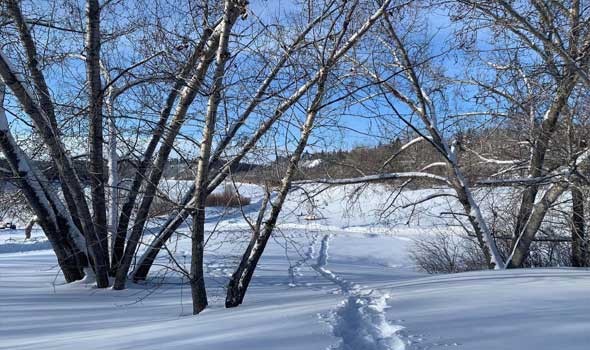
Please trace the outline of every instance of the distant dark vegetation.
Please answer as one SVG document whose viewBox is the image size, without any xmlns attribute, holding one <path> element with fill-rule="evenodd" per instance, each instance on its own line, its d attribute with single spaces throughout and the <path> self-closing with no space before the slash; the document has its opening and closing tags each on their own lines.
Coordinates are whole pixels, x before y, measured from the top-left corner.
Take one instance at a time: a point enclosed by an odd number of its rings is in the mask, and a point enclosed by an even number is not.
<svg viewBox="0 0 590 350">
<path fill-rule="evenodd" d="M 416 137 L 410 136 L 402 138 L 396 138 L 388 143 L 380 143 L 374 146 L 360 146 L 347 150 L 338 149 L 313 153 L 304 153 L 295 180 L 327 178 L 338 179 L 386 173 L 421 171 L 434 163 L 445 161 L 429 142 L 423 141 L 415 144 L 400 152 L 402 146 Z M 486 129 L 470 130 L 456 134 L 458 143 L 460 163 L 465 174 L 472 183 L 492 177 L 496 179 L 525 176 L 529 149 L 527 137 L 529 131 L 509 128 Z M 264 164 L 242 163 L 234 165 L 231 170 L 234 180 L 242 182 L 277 185 L 289 161 L 289 157 L 280 157 Z M 195 176 L 196 160 L 170 159 L 164 171 L 164 178 L 179 180 L 193 180 Z M 562 163 L 562 158 L 568 156 L 566 146 L 555 142 L 548 153 L 546 164 L 549 169 Z M 515 166 L 513 171 L 497 175 L 498 165 L 483 160 L 480 156 L 490 159 L 503 160 L 526 160 L 519 166 Z M 37 164 L 49 181 L 58 181 L 57 171 L 50 162 L 37 160 Z M 120 179 L 130 178 L 135 168 L 135 161 L 123 160 L 119 164 Z M 84 159 L 75 159 L 74 164 L 83 183 L 89 183 L 88 165 Z M 441 184 L 426 180 L 412 180 L 406 188 L 422 188 L 436 186 Z M 438 175 L 445 175 L 446 167 L 434 166 L 424 171 Z M 13 177 L 4 171 L 0 171 L 0 179 L 4 183 Z M 0 159 L 0 169 L 9 169 L 6 160 Z M 400 185 L 404 180 L 389 180 L 384 182 Z M 224 162 L 220 161 L 212 167 L 219 168 Z M 567 135 L 556 135 L 555 141 Z"/>
<path fill-rule="evenodd" d="M 423 141 L 416 143 L 400 152 L 401 148 L 413 137 L 397 138 L 388 143 L 381 143 L 375 146 L 362 146 L 347 150 L 337 150 L 314 153 L 306 153 L 301 161 L 296 180 L 326 178 L 338 179 L 388 173 L 415 171 L 424 171 L 438 175 L 445 175 L 446 168 L 442 166 L 428 167 L 432 164 L 445 161 L 429 142 Z M 471 183 L 487 179 L 506 179 L 526 176 L 529 153 L 528 136 L 531 131 L 525 130 L 496 128 L 492 129 L 470 130 L 456 134 L 459 162 L 465 175 Z M 273 164 L 257 167 L 242 175 L 244 181 L 253 182 L 277 182 L 281 179 L 275 174 L 281 174 L 288 163 L 288 158 L 278 158 Z M 549 169 L 562 165 L 564 157 L 569 157 L 566 143 L 553 142 L 548 153 L 546 163 Z M 519 164 L 515 164 L 510 172 L 498 173 L 499 169 L 508 167 L 485 161 L 482 157 L 487 159 L 504 160 L 525 160 Z M 427 180 L 414 180 L 407 184 L 407 188 L 420 188 L 440 186 L 440 183 Z M 400 184 L 406 180 L 384 181 L 394 184 Z M 555 140 L 559 140 L 567 135 L 556 135 Z"/>
</svg>

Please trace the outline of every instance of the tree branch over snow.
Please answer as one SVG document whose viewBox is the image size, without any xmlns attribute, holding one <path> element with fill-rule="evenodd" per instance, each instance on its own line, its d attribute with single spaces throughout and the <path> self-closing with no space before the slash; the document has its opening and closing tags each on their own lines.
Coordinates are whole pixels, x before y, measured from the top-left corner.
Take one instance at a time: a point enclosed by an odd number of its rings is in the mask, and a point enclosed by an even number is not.
<svg viewBox="0 0 590 350">
<path fill-rule="evenodd" d="M 299 185 L 306 184 L 319 184 L 338 185 L 357 184 L 371 182 L 378 182 L 387 180 L 406 179 L 418 179 L 418 178 L 436 181 L 449 184 L 448 179 L 444 177 L 424 172 L 401 172 L 399 173 L 387 173 L 353 178 L 333 179 L 326 178 L 294 181 L 293 184 Z"/>
</svg>

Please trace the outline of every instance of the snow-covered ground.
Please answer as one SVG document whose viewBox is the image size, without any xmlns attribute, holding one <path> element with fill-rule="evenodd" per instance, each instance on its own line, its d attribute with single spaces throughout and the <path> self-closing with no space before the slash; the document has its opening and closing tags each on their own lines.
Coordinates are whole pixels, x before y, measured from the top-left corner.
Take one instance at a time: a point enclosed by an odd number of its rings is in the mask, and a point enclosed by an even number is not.
<svg viewBox="0 0 590 350">
<path fill-rule="evenodd" d="M 389 195 L 384 188 L 374 185 L 359 194 L 351 186 L 327 190 L 310 203 L 300 191 L 289 198 L 279 229 L 267 248 L 243 305 L 235 309 L 223 309 L 224 287 L 248 238 L 247 225 L 240 212 L 210 209 L 208 228 L 213 233 L 207 244 L 207 267 L 210 307 L 201 315 L 191 316 L 190 291 L 180 276 L 162 269 L 154 272 L 148 284 L 132 285 L 125 291 L 99 290 L 84 281 L 65 286 L 56 268 L 55 258 L 40 231 L 36 230 L 32 241 L 23 241 L 23 231 L 0 231 L 0 349 L 234 349 L 306 349 L 381 350 L 457 348 L 462 349 L 587 349 L 590 339 L 590 306 L 587 302 L 590 288 L 590 271 L 567 269 L 492 271 L 451 275 L 431 276 L 416 272 L 407 252 L 413 238 L 447 228 L 439 215 L 449 201 L 443 196 L 427 207 L 404 209 L 386 217 L 378 216 Z M 189 241 L 181 233 L 169 244 L 179 262 L 188 262 Z M 254 215 L 262 194 L 256 186 L 244 185 L 239 189 L 253 200 L 245 215 Z M 415 191 L 406 195 L 416 199 L 433 191 Z M 351 205 L 346 198 L 358 194 L 358 205 Z M 158 262 L 164 266 L 169 259 L 163 255 Z"/>
</svg>

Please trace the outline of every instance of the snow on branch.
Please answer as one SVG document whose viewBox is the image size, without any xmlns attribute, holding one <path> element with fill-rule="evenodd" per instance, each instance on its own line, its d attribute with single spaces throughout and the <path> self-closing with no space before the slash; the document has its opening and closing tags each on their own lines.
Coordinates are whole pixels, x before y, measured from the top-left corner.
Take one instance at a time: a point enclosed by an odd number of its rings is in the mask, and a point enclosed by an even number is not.
<svg viewBox="0 0 590 350">
<path fill-rule="evenodd" d="M 421 169 L 421 172 L 423 172 L 429 169 L 437 167 L 445 167 L 449 164 L 445 162 L 435 162 L 426 166 Z"/>
<path fill-rule="evenodd" d="M 404 151 L 413 145 L 422 141 L 427 140 L 431 140 L 431 137 L 425 136 L 420 136 L 418 137 L 413 139 L 407 142 L 407 143 L 400 147 L 400 149 L 387 159 L 383 164 L 382 169 L 386 166 Z"/>
<path fill-rule="evenodd" d="M 420 204 L 424 203 L 437 198 L 444 197 L 451 197 L 456 199 L 457 195 L 456 194 L 448 193 L 437 193 L 419 199 L 408 204 L 402 205 L 401 208 L 406 208 L 419 205 Z"/>
<path fill-rule="evenodd" d="M 525 161 L 521 160 L 499 160 L 485 157 L 477 152 L 469 148 L 465 147 L 463 147 L 467 150 L 478 157 L 481 160 L 486 163 L 494 164 L 499 165 L 516 165 L 521 164 Z"/>
<path fill-rule="evenodd" d="M 404 179 L 410 178 L 413 179 L 428 179 L 448 183 L 447 178 L 429 173 L 421 172 L 402 172 L 400 173 L 389 173 L 365 176 L 353 178 L 331 179 L 326 178 L 322 179 L 315 179 L 295 181 L 292 183 L 297 185 L 306 184 L 323 184 L 336 185 L 355 184 L 381 181 L 385 180 Z"/>
<path fill-rule="evenodd" d="M 530 177 L 522 178 L 496 179 L 490 179 L 477 181 L 473 184 L 479 187 L 500 187 L 518 185 L 524 186 L 535 185 L 541 185 L 551 183 L 553 176 L 541 176 L 543 177 L 538 177 L 528 178 Z"/>
</svg>

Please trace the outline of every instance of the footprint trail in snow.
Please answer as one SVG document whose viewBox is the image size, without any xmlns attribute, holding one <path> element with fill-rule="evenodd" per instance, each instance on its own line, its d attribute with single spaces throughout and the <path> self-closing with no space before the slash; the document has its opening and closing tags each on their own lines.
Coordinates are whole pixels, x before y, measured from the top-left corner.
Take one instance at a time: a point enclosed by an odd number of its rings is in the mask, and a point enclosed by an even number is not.
<svg viewBox="0 0 590 350">
<path fill-rule="evenodd" d="M 385 311 L 388 307 L 387 302 L 389 295 L 382 294 L 375 290 L 363 291 L 359 285 L 345 280 L 335 274 L 327 268 L 330 234 L 323 236 L 316 264 L 311 267 L 325 278 L 336 284 L 347 297 L 333 313 L 332 326 L 334 335 L 340 338 L 340 343 L 332 349 L 339 350 L 406 350 L 405 344 L 397 333 L 404 328 L 398 325 L 392 324 L 385 318 Z"/>
</svg>

